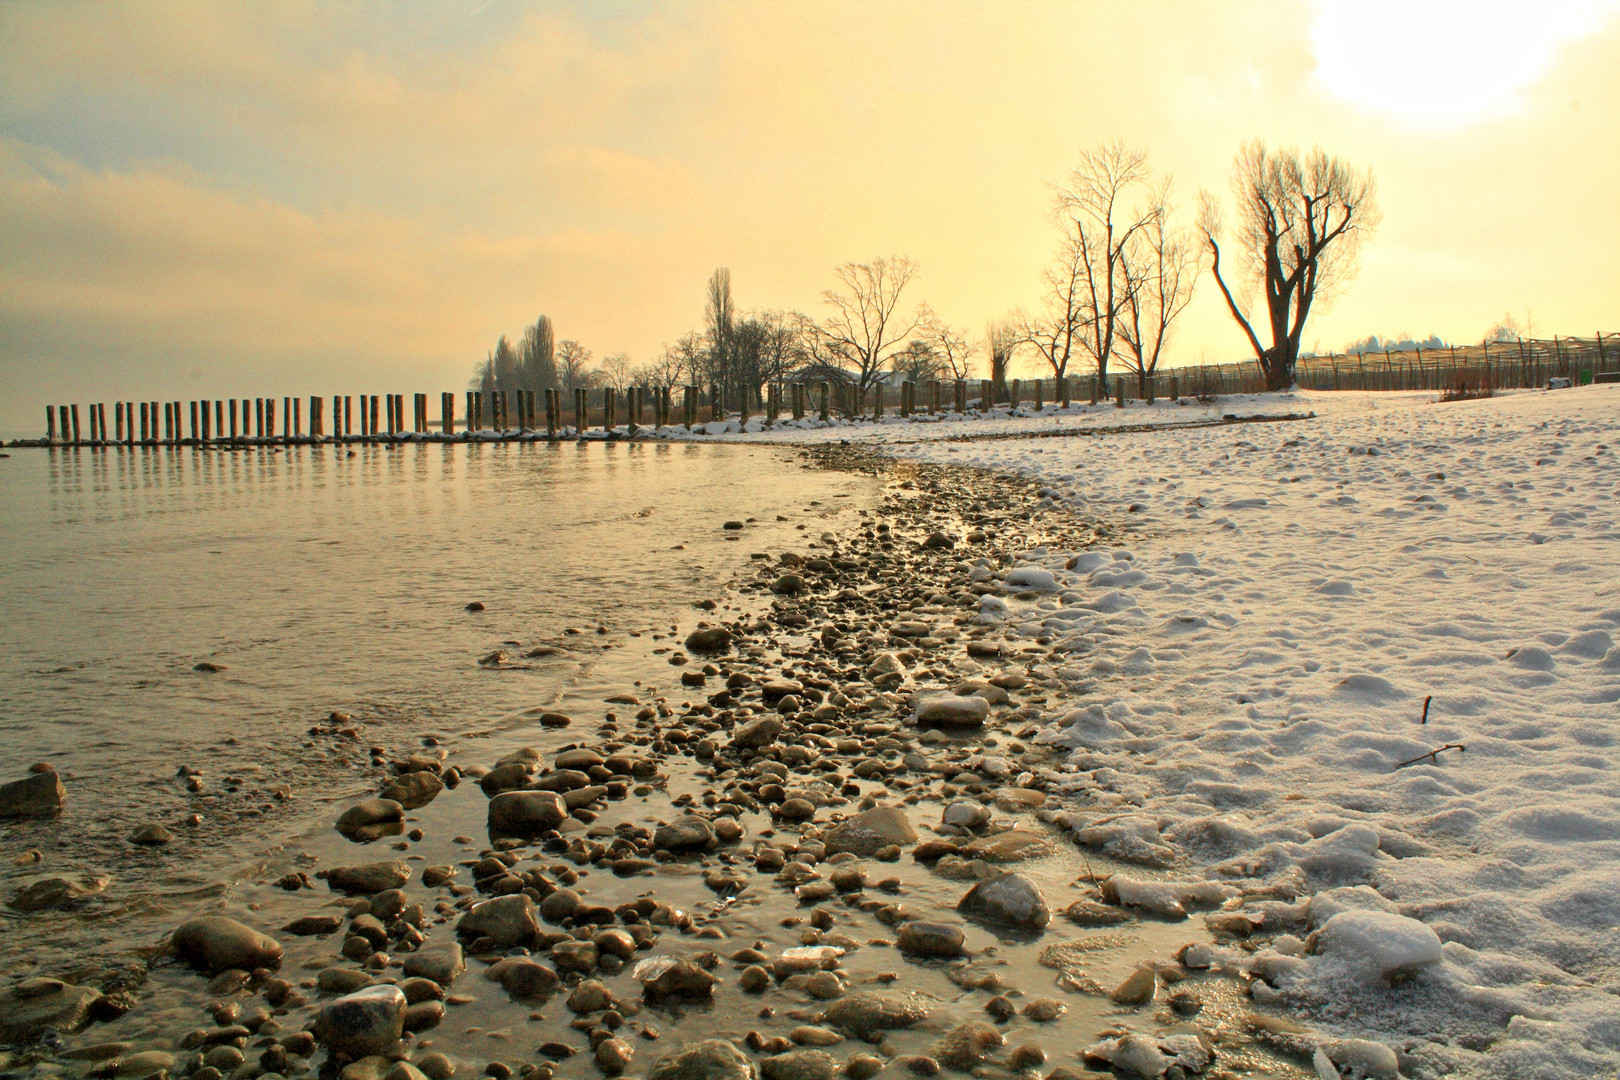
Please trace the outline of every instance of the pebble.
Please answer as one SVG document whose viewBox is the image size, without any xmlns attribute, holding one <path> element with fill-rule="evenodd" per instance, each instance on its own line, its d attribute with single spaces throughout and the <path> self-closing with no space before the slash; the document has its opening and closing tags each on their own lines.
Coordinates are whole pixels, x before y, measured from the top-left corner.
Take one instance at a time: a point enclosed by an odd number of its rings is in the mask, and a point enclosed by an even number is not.
<svg viewBox="0 0 1620 1080">
<path fill-rule="evenodd" d="M 170 937 L 170 947 L 181 960 L 209 970 L 272 968 L 279 966 L 282 956 L 282 947 L 279 942 L 237 921 L 221 916 L 203 916 L 191 920 L 178 927 Z"/>
<path fill-rule="evenodd" d="M 897 930 L 897 945 L 903 952 L 922 957 L 950 959 L 962 956 L 966 934 L 961 927 L 949 924 L 917 920 L 901 924 Z"/>
<path fill-rule="evenodd" d="M 1042 930 L 1050 923 L 1050 912 L 1041 891 L 1032 881 L 1018 874 L 1003 873 L 976 884 L 959 902 L 956 909 L 963 915 L 995 925 L 1034 931 Z"/>
</svg>

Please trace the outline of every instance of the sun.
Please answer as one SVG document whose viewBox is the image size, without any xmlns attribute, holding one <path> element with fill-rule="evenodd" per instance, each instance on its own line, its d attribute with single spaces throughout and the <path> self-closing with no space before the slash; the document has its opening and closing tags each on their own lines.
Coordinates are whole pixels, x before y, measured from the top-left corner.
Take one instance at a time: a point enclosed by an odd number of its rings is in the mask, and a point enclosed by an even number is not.
<svg viewBox="0 0 1620 1080">
<path fill-rule="evenodd" d="M 1311 36 L 1316 62 L 1315 81 L 1331 95 L 1357 107 L 1424 130 L 1449 129 L 1514 115 L 1523 109 L 1522 93 L 1545 76 L 1562 46 L 1599 30 L 1620 12 L 1620 0 L 1482 0 L 1473 4 L 1430 0 L 1315 0 Z"/>
</svg>

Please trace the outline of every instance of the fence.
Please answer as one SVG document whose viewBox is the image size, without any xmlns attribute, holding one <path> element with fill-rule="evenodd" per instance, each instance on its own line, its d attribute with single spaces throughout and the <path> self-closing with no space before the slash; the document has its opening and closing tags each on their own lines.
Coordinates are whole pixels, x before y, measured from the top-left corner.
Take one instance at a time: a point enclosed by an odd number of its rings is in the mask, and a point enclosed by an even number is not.
<svg viewBox="0 0 1620 1080">
<path fill-rule="evenodd" d="M 455 393 L 441 393 L 437 418 L 429 416 L 429 395 L 415 393 L 408 427 L 403 394 L 309 397 L 306 426 L 303 398 L 281 397 L 279 415 L 275 398 L 115 402 L 110 426 L 106 403 L 89 404 L 83 417 L 78 404 L 46 407 L 46 438 L 14 441 L 12 445 L 133 446 L 240 445 L 578 437 L 594 427 L 634 435 L 644 427 L 693 426 L 735 415 L 746 424 L 756 403 L 765 422 L 775 424 L 783 415 L 881 419 L 887 411 L 901 416 L 977 412 L 1000 404 L 1012 409 L 1094 404 L 1112 397 L 1116 407 L 1140 398 L 1150 403 L 1166 392 L 1173 398 L 1261 392 L 1266 382 L 1258 364 L 1254 362 L 1176 368 L 1143 381 L 1132 374 L 1115 376 L 1111 389 L 1094 376 L 992 382 L 960 380 L 873 386 L 863 392 L 850 383 L 790 382 L 769 384 L 761 394 L 726 395 L 720 387 L 642 387 L 558 390 L 467 391 L 465 416 L 457 420 Z M 1301 358 L 1296 369 L 1297 384 L 1312 390 L 1490 390 L 1544 386 L 1549 378 L 1569 378 L 1571 382 L 1620 381 L 1620 336 L 1600 333 L 1591 338 L 1559 338 L 1425 350 Z"/>
</svg>

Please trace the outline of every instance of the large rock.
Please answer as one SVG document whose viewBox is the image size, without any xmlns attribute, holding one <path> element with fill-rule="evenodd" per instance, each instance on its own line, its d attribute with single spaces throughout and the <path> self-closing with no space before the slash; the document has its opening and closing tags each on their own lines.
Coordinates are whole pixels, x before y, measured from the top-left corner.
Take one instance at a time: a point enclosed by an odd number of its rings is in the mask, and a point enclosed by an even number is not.
<svg viewBox="0 0 1620 1080">
<path fill-rule="evenodd" d="M 1050 911 L 1038 887 L 1032 882 L 1018 874 L 1004 873 L 976 884 L 959 902 L 957 909 L 963 915 L 994 925 L 1027 930 L 1042 930 L 1050 923 Z"/>
<path fill-rule="evenodd" d="M 962 955 L 966 935 L 961 927 L 943 923 L 918 920 L 902 924 L 897 931 L 897 945 L 902 952 L 914 956 L 953 959 Z"/>
<path fill-rule="evenodd" d="M 68 907 L 81 900 L 104 891 L 110 882 L 110 878 L 99 875 L 84 874 L 74 877 L 54 876 L 33 881 L 19 890 L 8 902 L 9 906 L 18 911 L 31 912 Z"/>
<path fill-rule="evenodd" d="M 756 1070 L 747 1056 L 730 1042 L 722 1039 L 713 1039 L 700 1042 L 659 1058 L 648 1073 L 646 1080 L 757 1080 Z"/>
<path fill-rule="evenodd" d="M 27 979 L 0 991 L 0 1044 L 30 1042 L 49 1028 L 66 1035 L 79 1031 L 89 1022 L 91 1008 L 102 995 L 93 988 L 74 986 L 55 979 L 38 977 Z"/>
<path fill-rule="evenodd" d="M 39 818 L 57 816 L 61 810 L 65 792 L 59 776 L 53 770 L 34 773 L 24 779 L 0 785 L 0 818 Z"/>
<path fill-rule="evenodd" d="M 283 948 L 277 941 L 235 920 L 220 916 L 204 916 L 189 920 L 174 931 L 170 939 L 170 946 L 177 957 L 193 965 L 210 970 L 272 968 L 280 966 Z"/>
<path fill-rule="evenodd" d="M 828 854 L 847 852 L 867 858 L 883 847 L 894 845 L 906 846 L 917 842 L 918 835 L 903 810 L 892 806 L 879 806 L 856 815 L 835 826 L 826 836 L 825 841 Z"/>
<path fill-rule="evenodd" d="M 903 663 L 892 653 L 883 653 L 878 655 L 864 671 L 864 676 L 869 683 L 881 689 L 893 690 L 903 684 L 907 677 L 907 670 Z"/>
<path fill-rule="evenodd" d="M 403 1015 L 407 1002 L 404 994 L 396 985 L 380 984 L 371 986 L 331 1002 L 321 1009 L 312 1026 L 313 1033 L 331 1053 L 357 1059 L 373 1055 L 386 1055 L 399 1041 L 403 1032 Z"/>
<path fill-rule="evenodd" d="M 981 697 L 949 695 L 926 698 L 917 701 L 915 722 L 921 726 L 962 727 L 981 727 L 989 714 L 989 703 Z"/>
<path fill-rule="evenodd" d="M 444 790 L 444 784 L 441 778 L 433 772 L 421 768 L 402 774 L 384 788 L 380 797 L 400 804 L 405 810 L 417 809 L 428 804 Z"/>
<path fill-rule="evenodd" d="M 457 926 L 458 934 L 474 939 L 486 936 L 505 948 L 528 944 L 540 928 L 532 899 L 520 892 L 495 898 L 474 906 L 463 915 Z"/>
<path fill-rule="evenodd" d="M 568 817 L 566 803 L 559 793 L 548 791 L 510 791 L 495 796 L 490 802 L 488 809 L 488 826 L 492 831 L 521 835 L 530 835 L 554 829 Z"/>
<path fill-rule="evenodd" d="M 662 956 L 649 958 L 638 963 L 631 974 L 642 985 L 645 997 L 654 999 L 671 998 L 706 999 L 712 996 L 713 988 L 719 980 L 690 960 Z"/>
<path fill-rule="evenodd" d="M 404 808 L 400 802 L 386 798 L 365 799 L 347 809 L 338 819 L 335 827 L 340 834 L 352 840 L 367 841 L 402 831 Z"/>
<path fill-rule="evenodd" d="M 335 867 L 327 871 L 327 882 L 332 889 L 350 894 L 367 895 L 401 887 L 409 881 L 411 874 L 407 863 L 396 861 L 384 861 L 348 867 Z"/>
<path fill-rule="evenodd" d="M 1056 842 L 1050 833 L 1029 829 L 1011 829 L 1006 831 L 972 841 L 963 847 L 962 853 L 966 857 L 980 859 L 993 863 L 1024 861 L 1046 856 L 1056 848 Z"/>
<path fill-rule="evenodd" d="M 403 966 L 404 973 L 408 976 L 425 978 L 442 986 L 447 986 L 465 970 L 462 946 L 455 941 L 424 946 L 416 952 L 406 955 Z"/>
<path fill-rule="evenodd" d="M 655 849 L 678 853 L 705 849 L 713 838 L 713 829 L 707 821 L 698 817 L 689 815 L 658 828 L 654 833 L 653 844 Z"/>
<path fill-rule="evenodd" d="M 847 1031 L 857 1037 L 865 1039 L 891 1029 L 908 1028 L 927 1019 L 929 1014 L 927 1008 L 915 1002 L 874 993 L 867 992 L 855 994 L 837 1001 L 825 1011 L 824 1017 L 826 1022 Z"/>
<path fill-rule="evenodd" d="M 753 749 L 767 746 L 775 742 L 785 723 L 777 716 L 763 715 L 746 722 L 736 728 L 732 741 L 732 747 L 740 749 Z"/>
<path fill-rule="evenodd" d="M 842 1070 L 842 1063 L 827 1051 L 815 1049 L 798 1049 L 764 1058 L 759 1066 L 766 1080 L 837 1080 Z"/>
<path fill-rule="evenodd" d="M 687 636 L 683 644 L 688 652 L 704 654 L 715 654 L 727 651 L 730 647 L 733 639 L 730 631 L 723 627 L 710 627 L 695 630 Z"/>
</svg>

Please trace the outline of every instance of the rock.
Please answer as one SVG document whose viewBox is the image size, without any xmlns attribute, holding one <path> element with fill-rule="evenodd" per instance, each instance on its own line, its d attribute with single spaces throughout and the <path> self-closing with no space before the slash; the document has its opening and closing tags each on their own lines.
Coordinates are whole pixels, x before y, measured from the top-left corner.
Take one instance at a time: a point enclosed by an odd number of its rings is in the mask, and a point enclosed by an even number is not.
<svg viewBox="0 0 1620 1080">
<path fill-rule="evenodd" d="M 81 900 L 104 891 L 110 883 L 110 877 L 86 874 L 73 877 L 54 876 L 34 881 L 18 890 L 8 902 L 9 907 L 22 912 L 31 912 L 68 907 Z"/>
<path fill-rule="evenodd" d="M 767 746 L 775 742 L 784 726 L 783 722 L 778 716 L 763 715 L 743 723 L 735 730 L 732 741 L 732 746 L 739 749 L 752 749 Z"/>
<path fill-rule="evenodd" d="M 579 893 L 567 888 L 559 888 L 542 899 L 538 908 L 539 916 L 547 922 L 558 924 L 570 917 L 584 905 Z"/>
<path fill-rule="evenodd" d="M 981 697 L 964 697 L 949 695 L 920 699 L 916 704 L 915 722 L 920 726 L 965 727 L 981 727 L 989 714 L 989 703 Z"/>
<path fill-rule="evenodd" d="M 948 550 L 954 548 L 956 541 L 948 535 L 939 531 L 933 531 L 922 544 L 925 549 L 940 550 Z"/>
<path fill-rule="evenodd" d="M 1003 1043 L 1003 1036 L 994 1027 L 981 1021 L 971 1020 L 959 1024 L 947 1031 L 937 1048 L 934 1055 L 942 1065 L 965 1072 L 971 1071 L 982 1061 L 987 1051 L 1000 1047 Z"/>
<path fill-rule="evenodd" d="M 473 939 L 488 937 L 504 948 L 530 943 L 539 929 L 533 900 L 520 892 L 490 899 L 475 906 L 462 916 L 457 926 L 457 934 Z"/>
<path fill-rule="evenodd" d="M 995 792 L 994 801 L 998 809 L 1008 813 L 1017 813 L 1041 809 L 1046 804 L 1047 798 L 1044 792 L 1032 789 L 1020 788 L 1001 788 Z"/>
<path fill-rule="evenodd" d="M 1141 1033 L 1129 1032 L 1116 1038 L 1106 1039 L 1085 1048 L 1082 1052 L 1083 1060 L 1107 1062 L 1127 1076 L 1154 1078 L 1163 1076 L 1172 1062 L 1162 1053 L 1156 1040 Z"/>
<path fill-rule="evenodd" d="M 796 574 L 784 574 L 777 578 L 770 587 L 772 592 L 779 595 L 797 595 L 805 590 L 806 584 L 803 578 Z"/>
<path fill-rule="evenodd" d="M 561 795 L 550 791 L 510 791 L 496 795 L 488 806 L 488 828 L 497 832 L 520 835 L 531 835 L 557 828 L 568 816 L 566 805 Z"/>
<path fill-rule="evenodd" d="M 656 999 L 665 997 L 699 999 L 711 997 L 718 979 L 689 960 L 663 956 L 650 958 L 637 963 L 631 975 L 642 984 L 645 996 Z"/>
<path fill-rule="evenodd" d="M 654 849 L 678 853 L 705 849 L 714 839 L 713 829 L 705 819 L 690 815 L 660 827 L 654 832 L 653 843 Z"/>
<path fill-rule="evenodd" d="M 867 681 L 879 689 L 892 690 L 903 684 L 906 680 L 908 672 L 903 663 L 893 653 L 883 653 L 878 655 L 864 671 L 864 676 Z"/>
<path fill-rule="evenodd" d="M 283 947 L 273 939 L 237 921 L 222 916 L 205 916 L 189 920 L 174 931 L 170 939 L 170 947 L 181 960 L 208 970 L 279 968 Z"/>
<path fill-rule="evenodd" d="M 760 1069 L 765 1080 L 834 1080 L 842 1071 L 839 1061 L 831 1054 L 824 1050 L 814 1049 L 802 1049 L 790 1051 L 764 1058 L 760 1063 Z"/>
<path fill-rule="evenodd" d="M 961 852 L 964 856 L 996 863 L 1015 862 L 1044 857 L 1055 849 L 1056 843 L 1050 834 L 1030 829 L 1012 829 L 975 840 L 962 847 Z"/>
<path fill-rule="evenodd" d="M 298 936 L 313 936 L 333 933 L 343 926 L 343 918 L 336 914 L 316 914 L 301 917 L 290 922 L 281 928 L 282 932 Z"/>
<path fill-rule="evenodd" d="M 329 1052 L 355 1059 L 386 1054 L 394 1048 L 403 1034 L 403 1013 L 406 1007 L 405 995 L 395 986 L 379 983 L 326 1004 L 316 1016 L 311 1029 Z"/>
<path fill-rule="evenodd" d="M 699 1042 L 657 1059 L 645 1080 L 757 1080 L 756 1071 L 747 1056 L 730 1042 L 722 1039 L 713 1039 Z"/>
<path fill-rule="evenodd" d="M 527 958 L 500 962 L 499 980 L 503 988 L 514 997 L 523 998 L 539 997 L 555 991 L 561 984 L 561 977 L 551 968 Z"/>
<path fill-rule="evenodd" d="M 829 1028 L 812 1025 L 802 1025 L 792 1029 L 789 1033 L 789 1039 L 797 1045 L 822 1047 L 836 1045 L 844 1041 L 843 1036 Z"/>
<path fill-rule="evenodd" d="M 845 1066 L 845 1073 L 849 1080 L 870 1080 L 883 1070 L 885 1064 L 883 1059 L 873 1054 L 859 1053 L 851 1056 Z"/>
<path fill-rule="evenodd" d="M 975 885 L 956 906 L 959 913 L 995 925 L 1027 930 L 1042 930 L 1050 923 L 1050 913 L 1045 900 L 1037 886 L 1022 875 L 1003 873 Z"/>
<path fill-rule="evenodd" d="M 1028 1002 L 1021 1011 L 1025 1017 L 1037 1023 L 1047 1023 L 1060 1018 L 1067 1012 L 1067 1005 L 1057 999 L 1043 998 L 1038 998 Z"/>
<path fill-rule="evenodd" d="M 397 803 L 405 810 L 417 809 L 428 804 L 444 790 L 444 782 L 437 774 L 425 770 L 417 770 L 402 774 L 384 788 L 380 799 Z"/>
<path fill-rule="evenodd" d="M 1142 966 L 1137 968 L 1135 972 L 1125 980 L 1108 995 L 1114 1004 L 1133 1007 L 1152 1002 L 1157 992 L 1157 975 L 1151 967 Z"/>
<path fill-rule="evenodd" d="M 948 804 L 942 814 L 942 823 L 956 827 L 968 829 L 977 829 L 990 821 L 992 814 L 989 808 L 978 802 L 966 799 L 958 799 Z"/>
<path fill-rule="evenodd" d="M 776 815 L 786 821 L 805 821 L 814 817 L 815 811 L 815 805 L 807 799 L 795 797 L 784 801 L 776 808 Z"/>
<path fill-rule="evenodd" d="M 150 1050 L 128 1055 L 118 1062 L 114 1075 L 121 1078 L 136 1078 L 166 1075 L 174 1066 L 176 1058 L 172 1053 L 159 1050 Z"/>
<path fill-rule="evenodd" d="M 90 1022 L 92 1006 L 103 996 L 94 988 L 74 986 L 51 978 L 35 977 L 26 979 L 0 991 L 0 1044 L 31 1042 L 49 1029 L 65 1034 L 76 1033 Z"/>
<path fill-rule="evenodd" d="M 824 1015 L 825 1022 L 843 1029 L 858 1038 L 865 1039 L 891 1029 L 908 1028 L 927 1019 L 929 1014 L 928 1009 L 914 1002 L 875 993 L 867 992 L 852 995 L 839 1000 L 829 1007 Z"/>
<path fill-rule="evenodd" d="M 576 985 L 566 1001 L 567 1007 L 576 1014 L 585 1014 L 603 1011 L 615 1006 L 614 999 L 604 984 L 595 979 L 585 979 Z"/>
<path fill-rule="evenodd" d="M 327 870 L 327 882 L 332 889 L 355 895 L 368 895 L 400 887 L 407 883 L 411 876 L 409 867 L 404 862 L 384 861 L 350 867 L 338 867 Z"/>
<path fill-rule="evenodd" d="M 759 993 L 767 989 L 771 981 L 771 974 L 766 968 L 758 964 L 748 966 L 742 971 L 739 977 L 739 988 L 746 993 Z"/>
<path fill-rule="evenodd" d="M 959 682 L 952 687 L 953 693 L 962 696 L 976 696 L 981 697 L 992 705 L 1008 704 L 1010 697 L 1006 690 L 984 680 L 970 679 Z"/>
<path fill-rule="evenodd" d="M 372 840 L 386 834 L 387 830 L 378 827 L 392 825 L 402 822 L 404 809 L 401 803 L 387 798 L 365 799 L 348 809 L 337 819 L 336 828 L 341 835 L 353 840 Z"/>
<path fill-rule="evenodd" d="M 172 841 L 173 835 L 162 823 L 152 822 L 138 828 L 129 838 L 130 843 L 146 846 L 160 846 L 165 845 Z"/>
<path fill-rule="evenodd" d="M 828 833 L 825 841 L 828 854 L 847 852 L 863 857 L 869 857 L 881 848 L 891 845 L 911 845 L 917 841 L 918 835 L 903 810 L 892 806 L 879 806 L 858 814 L 837 825 Z"/>
<path fill-rule="evenodd" d="M 447 986 L 466 969 L 462 947 L 457 941 L 422 946 L 418 951 L 409 954 L 404 958 L 403 971 L 407 976 L 425 978 L 441 986 Z"/>
<path fill-rule="evenodd" d="M 1063 915 L 1078 927 L 1091 927 L 1119 925 L 1131 920 L 1131 915 L 1121 908 L 1086 899 L 1073 901 L 1064 911 Z"/>
<path fill-rule="evenodd" d="M 925 921 L 912 921 L 901 925 L 897 931 L 897 945 L 903 952 L 917 956 L 939 958 L 954 958 L 962 955 L 966 935 L 961 927 L 948 924 Z"/>
<path fill-rule="evenodd" d="M 687 651 L 702 654 L 716 654 L 725 652 L 730 648 L 733 638 L 731 632 L 723 627 L 709 627 L 695 630 L 687 636 L 683 644 Z"/>
<path fill-rule="evenodd" d="M 430 1080 L 447 1080 L 456 1073 L 454 1065 L 445 1054 L 436 1052 L 424 1056 L 416 1062 L 417 1068 Z"/>
<path fill-rule="evenodd" d="M 608 1076 L 617 1076 L 623 1073 L 630 1063 L 634 1054 L 633 1049 L 621 1040 L 610 1037 L 597 1043 L 593 1056 L 599 1069 Z"/>
<path fill-rule="evenodd" d="M 60 778 L 55 770 L 32 774 L 20 780 L 0 785 L 0 818 L 39 818 L 56 816 L 60 813 L 65 794 Z"/>
</svg>

